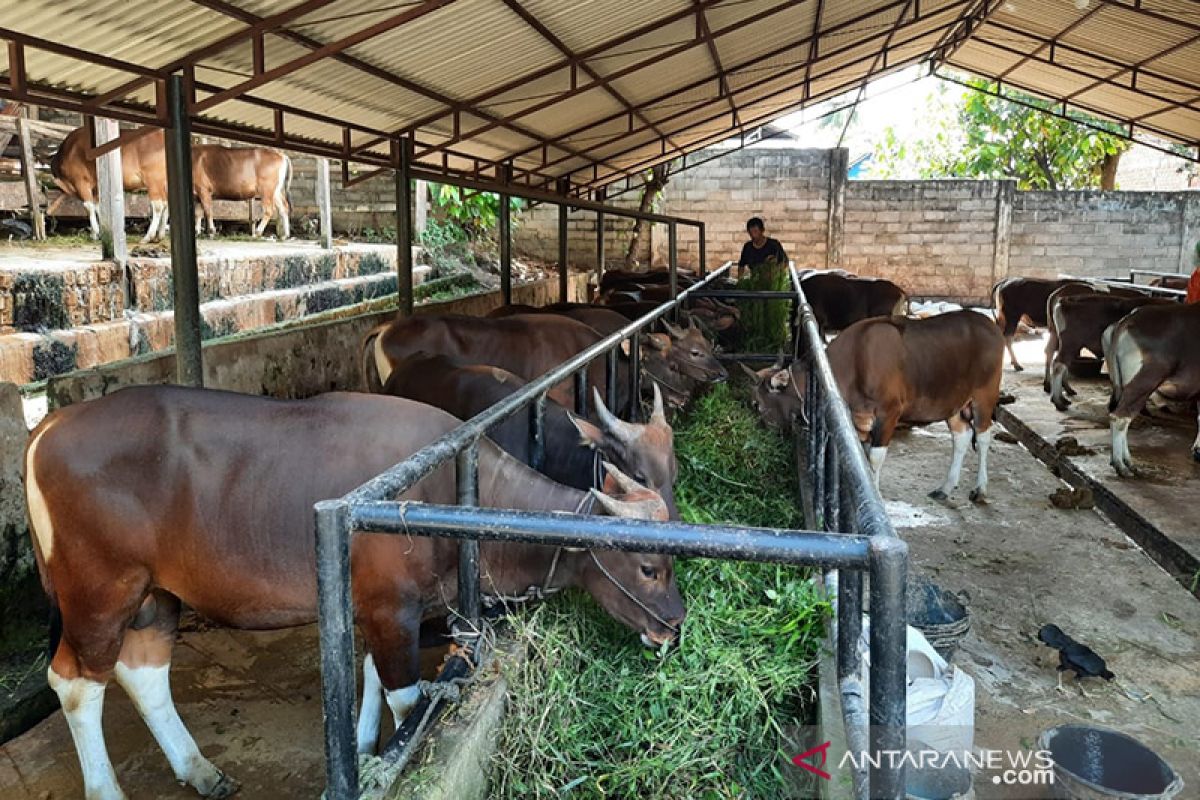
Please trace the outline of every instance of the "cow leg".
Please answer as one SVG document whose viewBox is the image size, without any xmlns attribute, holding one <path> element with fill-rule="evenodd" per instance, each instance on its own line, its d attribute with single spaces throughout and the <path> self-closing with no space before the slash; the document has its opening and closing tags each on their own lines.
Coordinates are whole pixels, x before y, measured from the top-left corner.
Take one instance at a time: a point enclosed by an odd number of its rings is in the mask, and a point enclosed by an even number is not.
<svg viewBox="0 0 1200 800">
<path fill-rule="evenodd" d="M 383 697 L 383 687 L 372 656 L 369 652 L 364 658 L 363 671 L 362 703 L 357 725 L 356 734 L 357 750 L 359 754 L 373 755 L 377 748 Z"/>
<path fill-rule="evenodd" d="M 962 465 L 972 437 L 972 429 L 959 413 L 946 420 L 951 433 L 953 446 L 950 468 L 944 483 L 938 488 L 929 493 L 930 498 L 944 501 L 957 486 L 960 478 Z"/>
<path fill-rule="evenodd" d="M 371 606 L 373 610 L 360 621 L 367 652 L 374 656 L 373 661 L 384 695 L 398 727 L 419 698 L 419 649 L 421 606 L 419 600 L 399 601 L 382 600 L 376 597 L 371 602 L 379 604 Z M 364 688 L 364 707 L 366 701 Z"/>
<path fill-rule="evenodd" d="M 994 433 L 989 425 L 986 429 L 978 431 L 976 435 L 976 444 L 979 456 L 979 464 L 976 485 L 969 495 L 969 499 L 976 504 L 987 505 L 987 490 L 988 480 L 987 463 L 990 446 Z"/>
<path fill-rule="evenodd" d="M 156 591 L 144 602 L 135 619 L 133 628 L 127 631 L 115 669 L 116 680 L 124 688 L 168 760 L 177 781 L 191 785 L 202 797 L 219 800 L 235 793 L 239 785 L 216 768 L 201 753 L 174 706 L 169 683 L 169 670 L 179 614 L 179 600 L 168 594 Z"/>
<path fill-rule="evenodd" d="M 1131 417 L 1124 417 L 1110 416 L 1110 429 L 1112 441 L 1110 462 L 1120 477 L 1135 477 L 1136 473 L 1128 443 L 1128 431 L 1131 421 Z"/>
<path fill-rule="evenodd" d="M 80 763 L 86 800 L 125 800 L 126 796 L 119 786 L 107 749 L 102 728 L 103 703 L 107 679 L 99 680 L 82 676 L 74 664 L 61 672 L 55 666 L 61 662 L 74 662 L 76 657 L 64 641 L 57 650 L 54 661 L 47 672 L 48 683 L 59 699 L 69 728 Z"/>
<path fill-rule="evenodd" d="M 1072 402 L 1064 395 L 1065 379 L 1067 371 L 1067 366 L 1056 358 L 1053 364 L 1051 382 L 1051 401 L 1058 410 L 1065 412 Z"/>
<path fill-rule="evenodd" d="M 868 460 L 872 470 L 875 487 L 879 491 L 883 463 L 885 461 L 889 444 L 899 420 L 899 410 L 890 410 L 881 418 L 859 414 L 853 414 L 854 424 L 862 436 L 863 427 L 869 420 L 870 426 L 867 436 L 869 441 Z"/>
<path fill-rule="evenodd" d="M 162 200 L 150 200 L 151 206 L 152 214 L 150 223 L 146 233 L 141 242 L 144 244 L 159 240 L 165 231 L 165 223 L 166 203 Z"/>
<path fill-rule="evenodd" d="M 98 209 L 96 201 L 85 200 L 84 205 L 88 213 L 89 220 L 89 224 L 92 234 L 92 239 L 98 239 L 100 234 L 100 225 L 98 215 Z"/>
<path fill-rule="evenodd" d="M 1005 336 L 1006 347 L 1010 357 L 1010 362 L 1013 370 L 1018 372 L 1023 371 L 1023 366 L 1018 361 L 1013 346 L 1014 336 L 1010 335 Z"/>
</svg>

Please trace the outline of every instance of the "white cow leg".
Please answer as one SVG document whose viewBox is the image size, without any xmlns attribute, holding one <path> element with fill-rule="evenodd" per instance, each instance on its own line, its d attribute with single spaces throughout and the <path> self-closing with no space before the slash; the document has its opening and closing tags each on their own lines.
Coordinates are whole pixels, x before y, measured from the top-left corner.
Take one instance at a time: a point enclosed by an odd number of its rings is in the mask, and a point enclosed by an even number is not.
<svg viewBox="0 0 1200 800">
<path fill-rule="evenodd" d="M 870 447 L 868 453 L 868 459 L 873 473 L 874 483 L 877 490 L 879 490 L 882 467 L 887 454 L 887 447 Z"/>
<path fill-rule="evenodd" d="M 102 718 L 105 684 L 84 678 L 64 679 L 51 668 L 48 671 L 48 683 L 58 696 L 74 742 L 82 773 L 86 800 L 125 800 L 125 796 L 118 783 L 105 743 L 102 726 Z"/>
<path fill-rule="evenodd" d="M 88 213 L 89 221 L 89 225 L 91 229 L 93 239 L 98 239 L 100 234 L 100 227 L 97 204 L 93 201 L 84 201 L 84 206 Z"/>
<path fill-rule="evenodd" d="M 156 240 L 166 236 L 168 232 L 169 222 L 169 207 L 166 201 L 160 201 L 160 203 L 162 210 L 159 222 L 159 228 L 156 236 Z"/>
<path fill-rule="evenodd" d="M 128 694 L 149 729 L 163 751 L 178 781 L 192 786 L 201 796 L 215 800 L 229 796 L 237 790 L 238 784 L 220 771 L 201 754 L 197 745 L 178 714 L 172 699 L 169 682 L 169 665 L 129 667 L 118 661 L 114 676 Z"/>
<path fill-rule="evenodd" d="M 151 205 L 152 216 L 147 231 L 141 241 L 143 244 L 155 241 L 159 238 L 159 233 L 160 221 L 163 214 L 163 205 L 162 201 L 152 200 Z"/>
<path fill-rule="evenodd" d="M 952 436 L 953 449 L 950 467 L 945 481 L 941 487 L 930 492 L 930 498 L 941 500 L 946 499 L 957 486 L 960 478 L 962 465 L 972 437 L 972 432 L 969 426 L 957 431 L 951 430 Z"/>
<path fill-rule="evenodd" d="M 357 750 L 359 754 L 373 755 L 377 748 L 383 698 L 383 687 L 371 654 L 367 654 L 363 663 L 363 678 L 362 701 L 356 732 Z"/>
<path fill-rule="evenodd" d="M 420 690 L 417 684 L 385 692 L 387 701 L 392 712 L 396 726 L 399 727 L 409 712 L 417 703 L 420 697 Z"/>
<path fill-rule="evenodd" d="M 1011 365 L 1014 371 L 1023 371 L 1023 368 L 1017 359 L 1013 345 L 1014 343 L 1014 337 L 1005 337 L 1006 341 L 1006 347 L 1010 357 Z"/>
<path fill-rule="evenodd" d="M 1118 474 L 1123 477 L 1135 477 L 1135 472 L 1128 443 L 1128 431 L 1132 418 L 1110 416 L 1110 429 L 1112 437 L 1111 458 L 1112 465 Z"/>
<path fill-rule="evenodd" d="M 971 501 L 978 504 L 987 504 L 987 486 L 988 482 L 987 463 L 989 449 L 993 436 L 993 431 L 990 426 L 986 431 L 978 432 L 976 439 L 979 457 L 978 475 L 975 487 L 969 495 Z"/>
</svg>

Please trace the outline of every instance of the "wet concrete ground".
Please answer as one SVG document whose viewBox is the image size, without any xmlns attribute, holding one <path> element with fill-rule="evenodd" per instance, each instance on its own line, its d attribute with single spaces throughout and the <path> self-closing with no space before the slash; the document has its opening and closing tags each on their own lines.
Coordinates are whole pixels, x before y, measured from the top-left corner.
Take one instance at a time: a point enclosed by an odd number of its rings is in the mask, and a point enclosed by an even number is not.
<svg viewBox="0 0 1200 800">
<path fill-rule="evenodd" d="M 318 637 L 315 625 L 302 628 L 275 632 L 249 632 L 215 629 L 184 633 L 176 647 L 172 672 L 173 692 L 179 712 L 201 750 L 215 765 L 242 783 L 238 798 L 317 798 L 325 786 Z M 68 729 L 61 711 L 55 713 L 30 731 L 0 747 L 0 798 L 7 800 L 76 800 L 83 797 L 82 779 Z M 119 781 L 130 799 L 195 800 L 195 790 L 177 785 L 165 758 L 123 691 L 114 682 L 107 690 L 104 713 L 106 739 Z M 439 650 L 422 651 L 425 677 L 432 678 L 443 657 Z"/>
<path fill-rule="evenodd" d="M 962 485 L 945 505 L 925 496 L 943 478 L 952 446 L 944 425 L 902 432 L 893 442 L 883 473 L 882 491 L 891 516 L 911 548 L 913 569 L 952 591 L 965 593 L 973 617 L 972 628 L 954 660 L 976 680 L 976 747 L 1031 750 L 1040 732 L 1059 724 L 1081 722 L 1114 728 L 1135 736 L 1168 760 L 1184 776 L 1187 786 L 1181 797 L 1200 796 L 1200 604 L 1109 521 L 1092 510 L 1063 510 L 1052 506 L 1047 497 L 1063 484 L 1020 445 L 994 443 L 991 456 L 990 506 L 974 506 L 965 497 L 974 480 L 977 459 L 969 453 Z M 1057 653 L 1035 640 L 1039 627 L 1052 622 L 1105 657 L 1117 680 L 1084 682 L 1091 698 L 1081 697 L 1069 677 L 1064 695 L 1055 690 Z M 1191 497 L 1187 503 L 1173 482 L 1158 502 L 1157 518 L 1195 524 L 1196 477 L 1182 472 Z M 1037 798 L 1049 796 L 1045 789 L 992 785 L 992 772 L 978 776 L 975 787 L 978 798 Z M 1015 375 L 1006 367 L 1005 386 L 1021 394 L 1017 412 L 1041 402 L 1058 414 L 1041 395 L 1039 370 L 1034 398 L 1028 389 L 1034 370 Z M 1144 437 L 1160 435 L 1140 431 L 1131 443 L 1135 457 L 1147 458 Z M 1107 466 L 1107 451 L 1095 456 L 1097 471 Z M 1168 459 L 1168 465 L 1193 468 Z"/>
<path fill-rule="evenodd" d="M 1107 407 L 1111 387 L 1106 376 L 1094 379 L 1071 379 L 1077 394 L 1066 412 L 1059 412 L 1042 391 L 1043 344 L 1040 339 L 1017 343 L 1018 358 L 1027 369 L 1019 374 L 1006 367 L 1004 381 L 1007 389 L 1017 395 L 1019 401 L 1007 408 L 1051 444 L 1064 436 L 1071 436 L 1093 453 L 1071 456 L 1075 465 L 1113 492 L 1196 558 L 1200 560 L 1200 464 L 1192 459 L 1191 450 L 1198 429 L 1194 409 L 1182 414 L 1163 410 L 1135 419 L 1129 432 L 1129 445 L 1140 475 L 1131 479 L 1119 478 L 1110 464 L 1111 446 Z"/>
</svg>

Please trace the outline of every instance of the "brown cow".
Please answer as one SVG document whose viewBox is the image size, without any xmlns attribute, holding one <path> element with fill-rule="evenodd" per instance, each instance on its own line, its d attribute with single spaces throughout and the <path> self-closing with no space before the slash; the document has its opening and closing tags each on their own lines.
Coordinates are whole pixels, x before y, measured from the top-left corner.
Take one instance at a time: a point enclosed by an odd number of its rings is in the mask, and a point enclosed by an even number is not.
<svg viewBox="0 0 1200 800">
<path fill-rule="evenodd" d="M 1153 278 L 1148 285 L 1152 287 L 1163 288 L 1183 291 L 1187 290 L 1190 276 L 1186 275 L 1180 275 L 1176 276 L 1161 276 Z"/>
<path fill-rule="evenodd" d="M 420 351 L 445 355 L 465 363 L 498 366 L 528 380 L 534 380 L 605 337 L 584 323 L 558 315 L 534 314 L 495 319 L 456 315 L 398 318 L 369 332 L 363 342 L 363 369 L 367 391 L 378 392 L 399 360 Z M 588 367 L 588 385 L 598 388 L 604 395 L 607 384 L 605 358 L 596 358 Z M 629 404 L 627 375 L 628 362 L 620 358 L 616 413 L 623 413 Z M 548 396 L 568 408 L 574 408 L 574 381 L 567 379 L 553 388 Z"/>
<path fill-rule="evenodd" d="M 237 786 L 202 755 L 171 702 L 168 674 L 181 602 L 222 625 L 249 630 L 277 629 L 314 622 L 317 609 L 313 503 L 344 494 L 458 426 L 458 419 L 432 407 L 399 398 L 335 393 L 304 401 L 282 401 L 232 393 L 170 387 L 136 387 L 54 412 L 34 431 L 26 450 L 26 493 L 38 570 L 63 623 L 48 672 L 49 684 L 57 692 L 80 759 L 87 798 L 98 800 L 124 798 L 105 747 L 101 716 L 106 685 L 114 676 L 130 696 L 166 755 L 176 777 L 210 799 L 227 797 Z M 359 751 L 373 751 L 384 699 L 400 719 L 419 698 L 418 636 L 421 620 L 440 617 L 457 602 L 457 544 L 449 539 L 359 534 L 351 540 L 352 599 L 366 650 Z M 530 588 L 584 587 L 608 612 L 653 644 L 672 641 L 685 614 L 669 557 L 484 542 L 481 546 L 481 589 L 485 594 L 516 595 Z M 661 497 L 610 469 L 603 493 L 566 488 L 534 472 L 483 439 L 479 447 L 479 506 L 576 513 L 593 501 L 607 513 L 642 519 L 666 519 Z M 449 504 L 456 498 L 452 464 L 447 464 L 404 495 L 405 500 Z M 121 430 L 121 437 L 96 437 L 96 430 Z"/>
<path fill-rule="evenodd" d="M 1103 344 L 1112 390 L 1109 406 L 1112 441 L 1111 463 L 1121 477 L 1132 477 L 1136 474 L 1128 443 L 1128 431 L 1132 418 L 1139 413 L 1151 395 L 1156 392 L 1169 401 L 1191 402 L 1200 399 L 1200 352 L 1195 345 L 1200 339 L 1200 304 L 1147 305 L 1133 311 L 1105 331 Z M 1200 431 L 1192 447 L 1193 458 L 1200 462 Z"/>
<path fill-rule="evenodd" d="M 1084 282 L 1073 279 L 1041 279 L 1018 277 L 1011 277 L 997 282 L 992 289 L 993 306 L 996 313 L 996 324 L 1002 331 L 1014 371 L 1024 371 L 1013 350 L 1013 340 L 1019 323 L 1025 318 L 1031 326 L 1044 327 L 1048 324 L 1047 313 L 1047 304 L 1050 294 L 1060 287 L 1070 284 Z"/>
<path fill-rule="evenodd" d="M 192 148 L 194 191 L 200 203 L 196 224 L 197 235 L 201 230 L 201 215 L 207 218 L 210 236 L 216 233 L 212 203 L 213 199 L 244 200 L 260 199 L 263 211 L 261 220 L 253 232 L 255 236 L 261 236 L 272 218 L 276 216 L 276 232 L 280 239 L 290 238 L 290 207 L 288 196 L 292 174 L 292 164 L 288 156 L 276 150 L 259 147 L 244 147 L 236 148 L 219 145 L 197 145 Z"/>
<path fill-rule="evenodd" d="M 1055 339 L 1057 343 L 1050 368 L 1051 376 L 1051 399 L 1058 411 L 1066 411 L 1071 402 L 1064 394 L 1065 378 L 1070 364 L 1086 349 L 1098 357 L 1103 357 L 1102 337 L 1106 329 L 1137 308 L 1147 305 L 1175 304 L 1170 300 L 1142 296 L 1126 297 L 1103 293 L 1086 293 L 1062 297 L 1052 302 L 1051 321 L 1056 331 Z"/>
<path fill-rule="evenodd" d="M 920 320 L 897 317 L 867 319 L 850 326 L 829 344 L 826 351 L 840 391 L 849 408 L 861 439 L 870 445 L 869 458 L 877 485 L 890 440 L 899 422 L 920 426 L 944 419 L 952 433 L 953 453 L 947 479 L 929 496 L 943 500 L 957 487 L 966 450 L 975 441 L 979 454 L 978 480 L 969 497 L 973 502 L 986 503 L 988 449 L 990 445 L 992 418 L 999 396 L 1004 342 L 996 325 L 975 310 L 952 312 Z M 805 369 L 799 362 L 788 369 L 770 368 L 754 374 L 756 408 L 770 426 L 781 427 L 792 424 L 803 412 Z"/>
<path fill-rule="evenodd" d="M 1043 389 L 1046 393 L 1052 393 L 1051 376 L 1052 362 L 1060 347 L 1058 330 L 1054 315 L 1054 310 L 1061 299 L 1068 297 L 1086 295 L 1100 295 L 1123 298 L 1136 298 L 1148 296 L 1144 292 L 1134 289 L 1079 282 L 1072 282 L 1064 285 L 1051 292 L 1046 302 L 1046 316 L 1047 342 L 1045 348 L 1046 355 L 1044 372 Z M 1076 394 L 1063 374 L 1062 390 L 1071 395 Z M 1098 351 L 1093 351 L 1098 356 L 1103 355 Z M 1067 362 L 1068 369 L 1071 363 Z"/>
<path fill-rule="evenodd" d="M 162 129 L 153 128 L 119 147 L 124 191 L 148 191 L 152 213 L 150 224 L 142 242 L 158 241 L 167 231 L 167 181 L 164 136 Z M 90 145 L 87 126 L 71 130 L 51 159 L 50 168 L 55 182 L 64 193 L 82 201 L 88 212 L 93 238 L 99 238 L 100 228 L 97 210 L 98 186 L 96 160 L 88 156 Z"/>
<path fill-rule="evenodd" d="M 811 273 L 801 281 L 801 287 L 822 332 L 844 330 L 854 323 L 864 319 L 881 316 L 904 315 L 907 310 L 907 295 L 898 285 L 885 279 L 852 277 L 829 271 Z"/>
</svg>

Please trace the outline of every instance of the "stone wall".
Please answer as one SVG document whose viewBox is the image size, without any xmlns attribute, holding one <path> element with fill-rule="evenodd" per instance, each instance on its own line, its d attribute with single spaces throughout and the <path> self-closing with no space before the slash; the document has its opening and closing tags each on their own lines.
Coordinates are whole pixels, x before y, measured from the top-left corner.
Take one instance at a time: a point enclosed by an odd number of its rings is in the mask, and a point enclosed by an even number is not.
<svg viewBox="0 0 1200 800">
<path fill-rule="evenodd" d="M 846 150 L 754 148 L 730 153 L 674 176 L 665 191 L 658 212 L 705 222 L 708 268 L 736 258 L 745 239 L 744 222 L 750 216 L 763 216 L 770 234 L 780 240 L 797 267 L 840 268 L 894 280 L 914 296 L 946 298 L 977 303 L 989 302 L 990 287 L 999 279 L 1013 275 L 1052 276 L 1063 273 L 1091 276 L 1127 276 L 1130 268 L 1189 273 L 1194 245 L 1200 237 L 1200 192 L 1103 192 L 1093 191 L 1017 192 L 1010 181 L 941 180 L 933 181 L 846 181 Z M 556 216 L 552 208 L 522 214 L 516 252 L 552 261 L 557 258 Z M 594 214 L 571 214 L 570 251 L 574 263 L 594 263 L 595 240 Z M 697 263 L 697 242 L 692 228 L 679 227 L 679 265 L 689 268 Z M 654 225 L 651 247 L 655 266 L 667 263 L 666 227 Z M 609 267 L 619 265 L 625 242 L 608 237 Z M 635 191 L 617 201 L 635 202 Z"/>
</svg>

